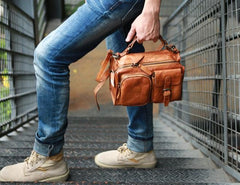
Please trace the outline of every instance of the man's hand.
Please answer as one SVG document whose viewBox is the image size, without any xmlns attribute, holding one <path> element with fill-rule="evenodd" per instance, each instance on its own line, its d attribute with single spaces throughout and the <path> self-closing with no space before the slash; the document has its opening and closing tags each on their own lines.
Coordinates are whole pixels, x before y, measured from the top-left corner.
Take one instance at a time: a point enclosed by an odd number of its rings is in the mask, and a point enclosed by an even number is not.
<svg viewBox="0 0 240 185">
<path fill-rule="evenodd" d="M 126 41 L 127 42 L 129 42 L 134 38 L 135 34 L 137 38 L 137 42 L 142 43 L 143 41 L 152 40 L 155 42 L 158 40 L 160 32 L 160 23 L 159 18 L 160 4 L 160 0 L 146 0 L 145 3 L 142 13 L 135 19 L 131 26 L 131 28 L 127 36 Z"/>
</svg>

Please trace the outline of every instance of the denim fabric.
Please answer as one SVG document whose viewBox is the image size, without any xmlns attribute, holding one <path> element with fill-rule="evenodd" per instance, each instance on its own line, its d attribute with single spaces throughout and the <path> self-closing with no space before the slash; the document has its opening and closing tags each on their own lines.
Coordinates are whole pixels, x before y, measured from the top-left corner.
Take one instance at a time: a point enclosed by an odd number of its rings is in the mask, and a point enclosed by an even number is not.
<svg viewBox="0 0 240 185">
<path fill-rule="evenodd" d="M 67 116 L 69 101 L 69 70 L 68 66 L 83 56 L 94 48 L 105 38 L 111 34 L 115 35 L 119 29 L 130 23 L 141 11 L 144 4 L 144 0 L 87 0 L 87 2 L 82 6 L 60 26 L 41 41 L 35 50 L 34 57 L 34 65 L 37 82 L 37 95 L 39 119 L 38 129 L 35 136 L 34 150 L 38 153 L 45 156 L 51 156 L 57 154 L 62 150 L 64 142 L 64 136 L 67 126 Z M 152 119 L 151 114 L 148 114 L 151 110 L 144 112 L 143 108 L 136 107 L 128 108 L 129 120 L 129 134 L 133 140 L 145 142 L 150 141 L 152 137 L 152 133 L 146 134 L 144 130 Z M 133 150 L 139 150 L 134 144 L 130 144 Z M 142 117 L 141 115 L 148 115 L 149 118 Z"/>
</svg>

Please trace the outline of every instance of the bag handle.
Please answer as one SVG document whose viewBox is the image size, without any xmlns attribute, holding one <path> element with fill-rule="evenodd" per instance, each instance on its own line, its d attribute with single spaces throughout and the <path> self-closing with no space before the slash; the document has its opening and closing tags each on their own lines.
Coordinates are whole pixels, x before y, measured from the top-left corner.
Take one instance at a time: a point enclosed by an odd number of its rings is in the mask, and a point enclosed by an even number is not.
<svg viewBox="0 0 240 185">
<path fill-rule="evenodd" d="M 137 40 L 137 38 L 136 35 L 132 41 L 122 53 L 120 53 L 120 56 L 123 56 L 129 53 L 129 52 L 132 48 L 136 42 Z M 163 47 L 168 45 L 167 41 L 163 39 L 163 38 L 160 34 L 159 37 L 160 42 L 161 40 L 161 45 L 159 46 L 157 50 L 161 50 Z"/>
<path fill-rule="evenodd" d="M 167 41 L 164 39 L 163 38 L 160 34 L 159 36 L 159 39 L 161 42 L 160 46 L 157 49 L 157 51 L 159 51 L 163 49 L 164 47 L 169 50 L 175 53 L 178 53 L 179 52 L 175 46 L 176 45 L 168 45 Z M 136 42 L 137 40 L 137 38 L 136 35 L 132 41 L 122 53 L 118 53 L 115 55 L 118 55 L 120 57 L 124 56 L 129 53 L 129 52 L 132 48 Z"/>
</svg>

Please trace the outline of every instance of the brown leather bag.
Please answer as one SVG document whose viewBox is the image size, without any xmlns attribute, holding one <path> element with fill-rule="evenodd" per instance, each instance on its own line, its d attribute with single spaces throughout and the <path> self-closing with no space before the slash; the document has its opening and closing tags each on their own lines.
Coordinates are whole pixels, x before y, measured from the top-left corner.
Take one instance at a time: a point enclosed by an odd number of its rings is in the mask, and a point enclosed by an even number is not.
<svg viewBox="0 0 240 185">
<path fill-rule="evenodd" d="M 181 100 L 182 94 L 182 85 L 184 74 L 184 67 L 180 63 L 180 56 L 179 52 L 174 45 L 168 45 L 166 41 L 160 36 L 161 44 L 159 48 L 155 51 L 136 53 L 128 53 L 136 41 L 136 37 L 122 53 L 114 53 L 109 49 L 106 59 L 101 64 L 101 68 L 97 76 L 96 81 L 99 83 L 94 90 L 96 102 L 99 110 L 100 108 L 97 99 L 97 93 L 103 85 L 105 81 L 109 78 L 109 83 L 112 99 L 114 105 L 135 106 L 139 106 L 144 105 L 150 102 L 157 103 L 162 103 L 166 106 L 172 101 Z"/>
</svg>

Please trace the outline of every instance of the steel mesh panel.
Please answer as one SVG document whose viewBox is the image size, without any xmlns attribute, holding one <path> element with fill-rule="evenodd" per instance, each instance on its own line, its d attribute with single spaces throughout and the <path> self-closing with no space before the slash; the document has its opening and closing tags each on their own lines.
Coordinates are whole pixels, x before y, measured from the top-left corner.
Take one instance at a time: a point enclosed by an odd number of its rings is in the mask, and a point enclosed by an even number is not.
<svg viewBox="0 0 240 185">
<path fill-rule="evenodd" d="M 229 157 L 228 164 L 232 167 L 239 170 L 240 165 L 239 163 L 240 159 L 239 154 L 240 141 L 239 114 L 239 98 L 240 94 L 239 93 L 240 81 L 239 77 L 240 73 L 240 37 L 239 39 L 240 34 L 239 29 L 240 31 L 240 2 L 236 0 L 230 0 L 226 5 L 225 20 L 226 18 L 226 45 L 222 47 L 224 47 L 226 51 L 226 66 L 227 88 L 227 100 L 226 104 L 228 113 L 227 123 L 228 133 L 228 143 L 227 148 L 228 146 Z M 220 102 L 223 104 L 225 102 Z"/>
<path fill-rule="evenodd" d="M 10 9 L 10 24 L 11 28 L 12 28 L 28 36 L 33 37 L 34 33 L 33 27 L 33 23 L 31 19 L 22 14 L 22 12 L 17 11 L 14 9 Z"/>
<path fill-rule="evenodd" d="M 239 171 L 240 135 L 239 112 L 240 102 L 240 45 L 240 0 L 188 0 L 183 3 L 178 10 L 169 19 L 164 26 L 164 36 L 170 44 L 174 42 L 181 52 L 182 62 L 185 66 L 185 74 L 183 88 L 183 100 L 179 102 L 174 102 L 167 108 L 163 109 L 164 113 L 181 121 L 177 122 L 178 126 L 185 130 L 198 143 L 212 155 L 230 166 L 235 170 Z"/>
<path fill-rule="evenodd" d="M 0 137 L 21 125 L 26 121 L 37 115 L 36 108 L 35 77 L 33 67 L 33 53 L 35 46 L 33 19 L 19 9 L 8 1 L 0 1 L 0 16 L 1 14 L 0 23 Z"/>
</svg>

